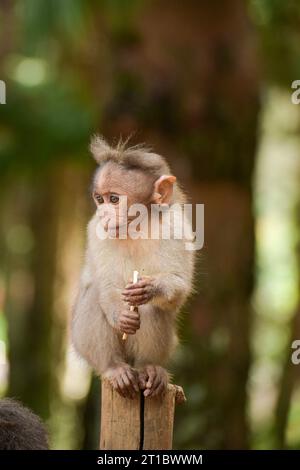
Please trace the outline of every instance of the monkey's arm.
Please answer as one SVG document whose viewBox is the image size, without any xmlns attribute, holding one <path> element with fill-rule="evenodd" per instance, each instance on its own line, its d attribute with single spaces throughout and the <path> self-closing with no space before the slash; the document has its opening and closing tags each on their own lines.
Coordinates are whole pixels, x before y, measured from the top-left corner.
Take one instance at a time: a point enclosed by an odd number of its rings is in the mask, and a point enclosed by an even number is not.
<svg viewBox="0 0 300 470">
<path fill-rule="evenodd" d="M 192 282 L 194 263 L 194 257 L 192 252 L 184 252 L 177 249 L 177 252 L 172 251 L 172 246 L 169 246 L 168 261 L 169 266 L 165 266 L 166 269 L 162 272 L 142 277 L 137 284 L 129 283 L 122 293 L 123 299 L 130 304 L 135 305 L 142 305 L 150 302 L 164 310 L 177 311 L 184 302 L 192 290 Z"/>
<path fill-rule="evenodd" d="M 191 289 L 191 284 L 188 279 L 185 279 L 185 277 L 179 273 L 167 273 L 154 276 L 153 283 L 153 296 L 150 302 L 165 310 L 172 310 L 175 308 L 179 308 L 183 304 L 187 297 L 190 293 Z"/>
<path fill-rule="evenodd" d="M 122 295 L 125 301 L 133 305 L 142 305 L 150 302 L 164 310 L 177 310 L 184 302 L 191 290 L 189 282 L 180 273 L 162 273 L 152 276 L 148 276 L 142 277 L 138 283 L 134 284 L 128 284 Z"/>
</svg>

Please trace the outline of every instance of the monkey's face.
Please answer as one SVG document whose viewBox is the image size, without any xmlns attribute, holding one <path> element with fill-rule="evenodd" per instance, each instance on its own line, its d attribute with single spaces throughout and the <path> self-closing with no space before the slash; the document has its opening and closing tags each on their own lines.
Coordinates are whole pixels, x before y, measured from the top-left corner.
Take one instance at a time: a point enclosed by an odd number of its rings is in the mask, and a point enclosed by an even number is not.
<svg viewBox="0 0 300 470">
<path fill-rule="evenodd" d="M 100 220 L 105 230 L 109 232 L 115 232 L 118 237 L 120 227 L 128 226 L 133 217 L 128 216 L 128 211 L 133 204 L 142 204 L 146 206 L 150 205 L 152 201 L 153 191 L 153 179 L 141 171 L 137 170 L 126 170 L 113 163 L 107 163 L 96 175 L 94 186 L 93 197 L 97 207 Z"/>
</svg>

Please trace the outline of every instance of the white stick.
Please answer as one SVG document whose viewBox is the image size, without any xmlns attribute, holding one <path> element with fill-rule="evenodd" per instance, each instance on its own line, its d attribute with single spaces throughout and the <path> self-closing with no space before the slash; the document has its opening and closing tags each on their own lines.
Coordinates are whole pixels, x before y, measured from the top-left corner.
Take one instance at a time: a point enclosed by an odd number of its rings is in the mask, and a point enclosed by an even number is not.
<svg viewBox="0 0 300 470">
<path fill-rule="evenodd" d="M 133 282 L 134 284 L 138 282 L 138 278 L 139 274 L 138 271 L 134 270 L 133 273 Z M 122 337 L 122 340 L 126 340 L 128 335 L 125 332 Z M 135 307 L 134 306 L 130 306 L 130 311 L 133 311 Z"/>
</svg>

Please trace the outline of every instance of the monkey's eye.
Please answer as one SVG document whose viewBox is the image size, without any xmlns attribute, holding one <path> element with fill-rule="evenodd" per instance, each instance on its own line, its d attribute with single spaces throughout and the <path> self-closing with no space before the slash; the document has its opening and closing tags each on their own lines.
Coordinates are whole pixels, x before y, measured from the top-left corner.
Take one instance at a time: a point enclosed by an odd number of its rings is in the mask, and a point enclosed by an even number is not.
<svg viewBox="0 0 300 470">
<path fill-rule="evenodd" d="M 104 201 L 103 197 L 101 195 L 97 194 L 95 194 L 95 198 L 99 204 L 102 204 Z"/>
<path fill-rule="evenodd" d="M 110 202 L 114 204 L 118 203 L 119 201 L 119 196 L 112 194 L 110 197 Z"/>
</svg>

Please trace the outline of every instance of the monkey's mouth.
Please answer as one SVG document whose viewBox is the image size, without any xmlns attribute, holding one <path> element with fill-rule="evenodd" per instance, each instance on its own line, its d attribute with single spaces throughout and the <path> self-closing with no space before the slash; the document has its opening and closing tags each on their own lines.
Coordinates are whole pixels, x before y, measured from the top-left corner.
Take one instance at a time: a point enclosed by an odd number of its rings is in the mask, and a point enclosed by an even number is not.
<svg viewBox="0 0 300 470">
<path fill-rule="evenodd" d="M 111 231 L 123 229 L 128 228 L 129 224 L 136 219 L 135 218 L 134 216 L 128 216 L 128 217 L 122 220 L 122 219 L 117 222 L 117 224 L 115 220 L 110 220 L 106 221 L 105 226 L 104 224 L 104 229 L 109 232 Z"/>
<path fill-rule="evenodd" d="M 123 230 L 127 232 L 128 226 L 130 221 L 128 220 L 125 221 L 120 223 L 111 223 L 110 225 L 109 221 L 104 227 L 105 231 L 106 231 L 110 234 L 118 233 Z"/>
</svg>

